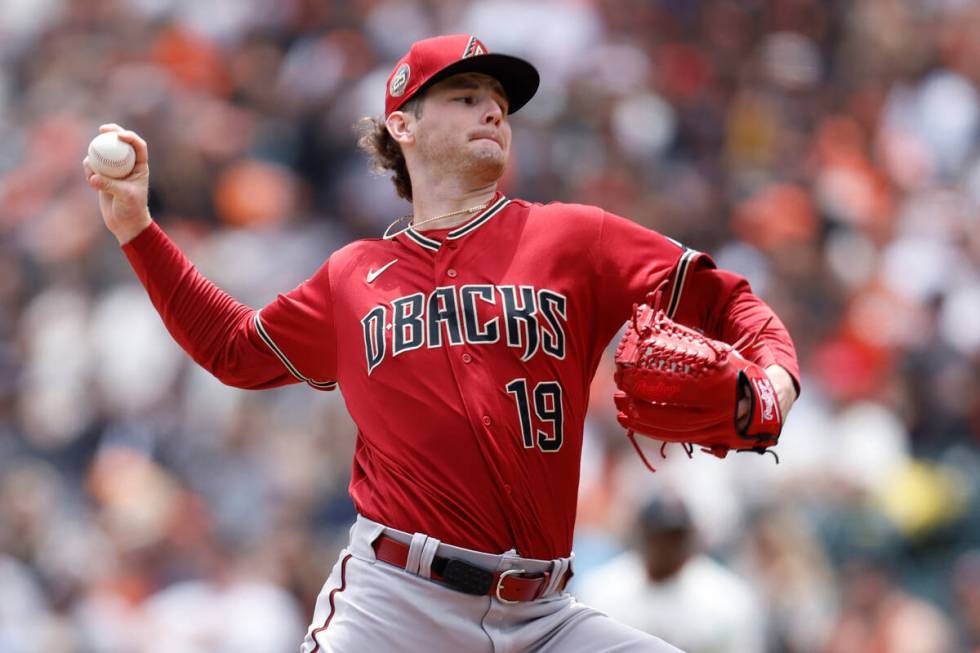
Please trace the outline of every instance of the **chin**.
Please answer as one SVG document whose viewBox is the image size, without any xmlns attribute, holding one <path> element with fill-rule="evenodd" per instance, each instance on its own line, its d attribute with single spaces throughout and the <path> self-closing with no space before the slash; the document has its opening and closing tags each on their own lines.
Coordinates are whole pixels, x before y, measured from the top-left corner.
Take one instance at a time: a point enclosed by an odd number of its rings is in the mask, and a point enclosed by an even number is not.
<svg viewBox="0 0 980 653">
<path fill-rule="evenodd" d="M 486 179 L 492 181 L 498 179 L 502 176 L 507 163 L 507 154 L 498 147 L 494 147 L 492 152 L 488 148 L 476 153 L 470 158 L 468 167 L 474 175 L 478 176 L 482 179 Z"/>
<path fill-rule="evenodd" d="M 499 162 L 486 162 L 480 166 L 474 166 L 472 173 L 474 180 L 482 184 L 495 182 L 502 177 L 505 169 L 505 161 Z"/>
</svg>

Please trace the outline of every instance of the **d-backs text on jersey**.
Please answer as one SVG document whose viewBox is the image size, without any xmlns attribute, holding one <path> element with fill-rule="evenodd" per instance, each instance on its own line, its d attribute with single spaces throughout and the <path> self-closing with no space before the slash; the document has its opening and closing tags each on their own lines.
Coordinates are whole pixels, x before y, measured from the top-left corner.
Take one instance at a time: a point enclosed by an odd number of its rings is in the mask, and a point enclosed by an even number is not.
<svg viewBox="0 0 980 653">
<path fill-rule="evenodd" d="M 422 347 L 435 348 L 445 345 L 492 344 L 505 339 L 507 346 L 517 349 L 523 361 L 527 361 L 539 351 L 558 359 L 564 359 L 566 348 L 567 301 L 565 296 L 555 291 L 527 286 L 474 285 L 438 287 L 427 295 L 420 292 L 404 296 L 375 307 L 362 318 L 367 369 L 369 374 L 390 355 L 397 356 Z M 391 338 L 385 338 L 386 330 L 391 333 Z"/>
</svg>

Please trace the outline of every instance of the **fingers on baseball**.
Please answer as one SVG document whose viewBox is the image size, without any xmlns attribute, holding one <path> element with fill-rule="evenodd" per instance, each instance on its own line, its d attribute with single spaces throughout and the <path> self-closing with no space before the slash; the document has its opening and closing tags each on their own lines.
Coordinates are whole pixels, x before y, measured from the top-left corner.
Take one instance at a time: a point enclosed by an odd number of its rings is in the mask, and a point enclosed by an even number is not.
<svg viewBox="0 0 980 653">
<path fill-rule="evenodd" d="M 97 182 L 95 178 L 97 175 L 90 166 L 89 162 L 89 158 L 87 156 L 83 159 L 82 163 L 86 181 L 88 184 L 94 188 L 97 188 Z"/>
<path fill-rule="evenodd" d="M 89 186 L 97 190 L 103 190 L 104 177 L 95 172 L 90 165 L 87 155 L 82 162 L 86 180 Z"/>
<path fill-rule="evenodd" d="M 128 130 L 115 123 L 108 123 L 99 126 L 99 132 L 104 133 L 113 131 L 117 133 L 119 139 L 132 145 L 135 151 L 135 167 L 148 162 L 148 146 L 145 140 L 134 131 Z"/>
<path fill-rule="evenodd" d="M 118 133 L 119 139 L 132 145 L 135 151 L 135 165 L 145 164 L 148 159 L 148 147 L 146 141 L 134 132 L 125 130 Z"/>
<path fill-rule="evenodd" d="M 100 191 L 111 192 L 112 180 L 96 173 L 93 173 L 88 176 L 87 180 L 90 186 L 95 189 Z"/>
<path fill-rule="evenodd" d="M 99 174 L 92 169 L 88 162 L 88 156 L 83 161 L 83 167 L 87 184 L 93 189 L 106 192 L 111 192 L 114 180 Z"/>
</svg>

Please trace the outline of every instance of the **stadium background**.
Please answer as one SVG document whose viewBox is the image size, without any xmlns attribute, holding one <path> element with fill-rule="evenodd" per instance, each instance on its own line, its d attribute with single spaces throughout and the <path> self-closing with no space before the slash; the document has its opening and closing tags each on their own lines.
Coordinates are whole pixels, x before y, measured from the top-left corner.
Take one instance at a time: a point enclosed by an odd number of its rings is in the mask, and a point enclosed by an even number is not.
<svg viewBox="0 0 980 653">
<path fill-rule="evenodd" d="M 612 415 L 609 360 L 596 379 L 588 428 L 577 539 L 580 575 L 630 542 L 634 512 L 648 495 L 673 489 L 688 499 L 708 552 L 750 580 L 769 610 L 770 652 L 832 651 L 843 623 L 866 623 L 868 646 L 852 651 L 943 651 L 937 622 L 961 651 L 980 650 L 980 4 L 968 0 L 556 0 L 460 2 L 374 0 L 0 0 L 0 651 L 295 651 L 320 586 L 354 515 L 345 490 L 355 433 L 339 395 L 296 386 L 257 394 L 225 388 L 189 363 L 170 340 L 103 225 L 79 163 L 101 122 L 121 122 L 150 142 L 153 213 L 204 272 L 242 301 L 260 307 L 350 239 L 375 235 L 410 208 L 395 197 L 389 180 L 368 174 L 351 126 L 359 116 L 381 113 L 382 89 L 391 65 L 414 39 L 445 32 L 475 32 L 492 49 L 527 56 L 543 77 L 538 97 L 514 119 L 514 158 L 502 187 L 509 196 L 599 204 L 711 254 L 723 266 L 744 273 L 789 326 L 802 361 L 804 389 L 779 446 L 782 463 L 746 455 L 722 461 L 670 451 L 655 476 L 636 461 Z M 900 600 L 916 602 L 919 648 L 871 648 L 889 626 L 867 616 Z"/>
</svg>

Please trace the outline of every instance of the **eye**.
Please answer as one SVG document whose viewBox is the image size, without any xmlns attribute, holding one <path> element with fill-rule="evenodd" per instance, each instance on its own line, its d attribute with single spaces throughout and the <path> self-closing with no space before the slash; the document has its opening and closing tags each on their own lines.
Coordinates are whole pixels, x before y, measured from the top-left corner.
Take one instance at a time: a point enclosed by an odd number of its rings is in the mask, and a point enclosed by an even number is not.
<svg viewBox="0 0 980 653">
<path fill-rule="evenodd" d="M 463 103 L 467 105 L 471 105 L 475 103 L 475 98 L 471 95 L 465 95 L 454 98 L 454 100 Z"/>
</svg>

